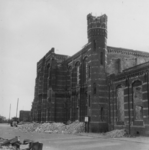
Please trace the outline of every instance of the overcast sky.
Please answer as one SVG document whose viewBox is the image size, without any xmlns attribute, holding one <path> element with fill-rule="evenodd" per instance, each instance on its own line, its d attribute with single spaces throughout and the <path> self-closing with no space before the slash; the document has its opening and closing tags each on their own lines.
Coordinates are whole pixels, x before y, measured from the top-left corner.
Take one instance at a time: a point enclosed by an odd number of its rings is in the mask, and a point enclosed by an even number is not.
<svg viewBox="0 0 149 150">
<path fill-rule="evenodd" d="M 0 114 L 8 118 L 9 116 L 9 107 L 11 103 L 11 117 L 16 116 L 16 110 L 17 100 L 19 97 L 19 110 L 30 110 L 34 95 L 34 91 L 36 72 L 36 63 L 54 46 L 56 50 L 56 53 L 72 55 L 82 48 L 87 42 L 87 22 L 86 17 L 88 13 L 92 13 L 92 15 L 99 16 L 105 13 L 108 17 L 108 38 L 107 42 L 109 46 L 128 48 L 135 49 L 133 50 L 149 51 L 149 0 L 0 0 Z"/>
</svg>

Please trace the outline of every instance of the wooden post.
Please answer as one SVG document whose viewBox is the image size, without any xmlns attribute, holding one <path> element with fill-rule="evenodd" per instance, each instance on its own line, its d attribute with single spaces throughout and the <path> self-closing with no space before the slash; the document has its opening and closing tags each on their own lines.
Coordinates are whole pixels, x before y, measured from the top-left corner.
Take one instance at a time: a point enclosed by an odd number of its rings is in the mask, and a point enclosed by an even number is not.
<svg viewBox="0 0 149 150">
<path fill-rule="evenodd" d="M 16 116 L 17 118 L 18 107 L 19 99 L 18 97 L 17 104 L 16 112 Z"/>
</svg>

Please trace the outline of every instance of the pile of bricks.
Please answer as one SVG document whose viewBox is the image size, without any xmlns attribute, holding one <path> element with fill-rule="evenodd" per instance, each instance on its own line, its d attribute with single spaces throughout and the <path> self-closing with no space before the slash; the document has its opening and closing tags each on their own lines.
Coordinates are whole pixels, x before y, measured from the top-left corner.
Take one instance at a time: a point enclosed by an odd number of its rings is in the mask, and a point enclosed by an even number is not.
<svg viewBox="0 0 149 150">
<path fill-rule="evenodd" d="M 35 123 L 23 124 L 18 126 L 18 130 L 19 129 L 26 132 L 39 132 L 54 133 L 67 133 L 71 134 L 84 132 L 85 130 L 85 126 L 83 122 L 76 121 L 68 125 L 66 125 L 62 123 L 45 123 L 41 124 Z"/>
<path fill-rule="evenodd" d="M 85 124 L 82 122 L 76 121 L 68 125 L 66 125 L 66 128 L 65 133 L 73 133 L 71 134 L 78 133 L 85 132 Z"/>
<path fill-rule="evenodd" d="M 115 130 L 105 133 L 105 136 L 108 137 L 113 138 L 117 138 L 124 137 L 126 135 L 126 131 L 124 129 L 118 130 L 119 129 Z"/>
<path fill-rule="evenodd" d="M 27 132 L 34 132 L 37 128 L 37 127 L 41 125 L 38 123 L 27 123 L 25 124 L 19 125 L 18 128 L 19 129 L 22 131 Z"/>
<path fill-rule="evenodd" d="M 66 127 L 65 128 L 65 124 L 61 123 L 45 123 L 41 124 L 41 125 L 37 127 L 35 131 L 38 132 L 46 132 L 53 133 L 51 132 L 58 133 L 62 133 L 63 129 L 64 131 Z"/>
<path fill-rule="evenodd" d="M 8 139 L 4 139 L 0 138 L 0 150 L 20 150 L 20 147 L 21 143 L 19 138 L 17 137 L 14 138 L 9 140 Z"/>
<path fill-rule="evenodd" d="M 20 137 L 15 136 L 17 137 L 15 137 L 11 139 L 4 139 L 0 138 L 0 150 L 38 150 L 42 150 L 43 146 L 43 145 L 42 143 L 31 141 L 33 140 L 25 139 L 22 143 L 19 138 Z M 23 149 L 22 148 L 23 145 Z"/>
</svg>

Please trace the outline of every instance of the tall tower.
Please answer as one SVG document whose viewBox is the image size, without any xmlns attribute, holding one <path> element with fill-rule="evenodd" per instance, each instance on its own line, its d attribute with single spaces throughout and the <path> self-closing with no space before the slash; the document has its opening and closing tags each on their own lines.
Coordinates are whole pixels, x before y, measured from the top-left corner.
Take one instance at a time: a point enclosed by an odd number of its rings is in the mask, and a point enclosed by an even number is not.
<svg viewBox="0 0 149 150">
<path fill-rule="evenodd" d="M 107 94 L 106 75 L 106 69 L 105 71 L 107 60 L 107 16 L 103 15 L 99 17 L 92 16 L 92 14 L 88 14 L 90 15 L 87 15 L 87 23 L 88 27 L 87 28 L 89 48 L 88 63 L 89 68 L 88 87 L 88 98 L 90 105 L 89 109 L 88 110 L 88 114 L 90 118 L 90 122 L 89 125 L 90 131 L 95 132 L 101 132 L 106 131 L 108 127 L 107 120 Z"/>
<path fill-rule="evenodd" d="M 90 14 L 88 14 L 87 17 L 87 26 L 88 24 L 87 28 L 88 32 L 87 30 L 88 36 L 88 42 L 91 42 L 95 51 L 97 49 L 100 48 L 106 49 L 107 47 L 107 16 L 105 14 L 101 16 L 97 17 L 93 16 Z"/>
</svg>

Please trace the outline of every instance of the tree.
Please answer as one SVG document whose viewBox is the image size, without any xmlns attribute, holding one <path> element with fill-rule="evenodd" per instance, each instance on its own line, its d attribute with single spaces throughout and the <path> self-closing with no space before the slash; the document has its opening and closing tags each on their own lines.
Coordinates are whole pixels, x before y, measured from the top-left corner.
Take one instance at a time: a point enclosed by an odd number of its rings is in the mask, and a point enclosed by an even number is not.
<svg viewBox="0 0 149 150">
<path fill-rule="evenodd" d="M 6 118 L 5 117 L 0 115 L 0 123 L 2 123 L 6 122 Z"/>
</svg>

